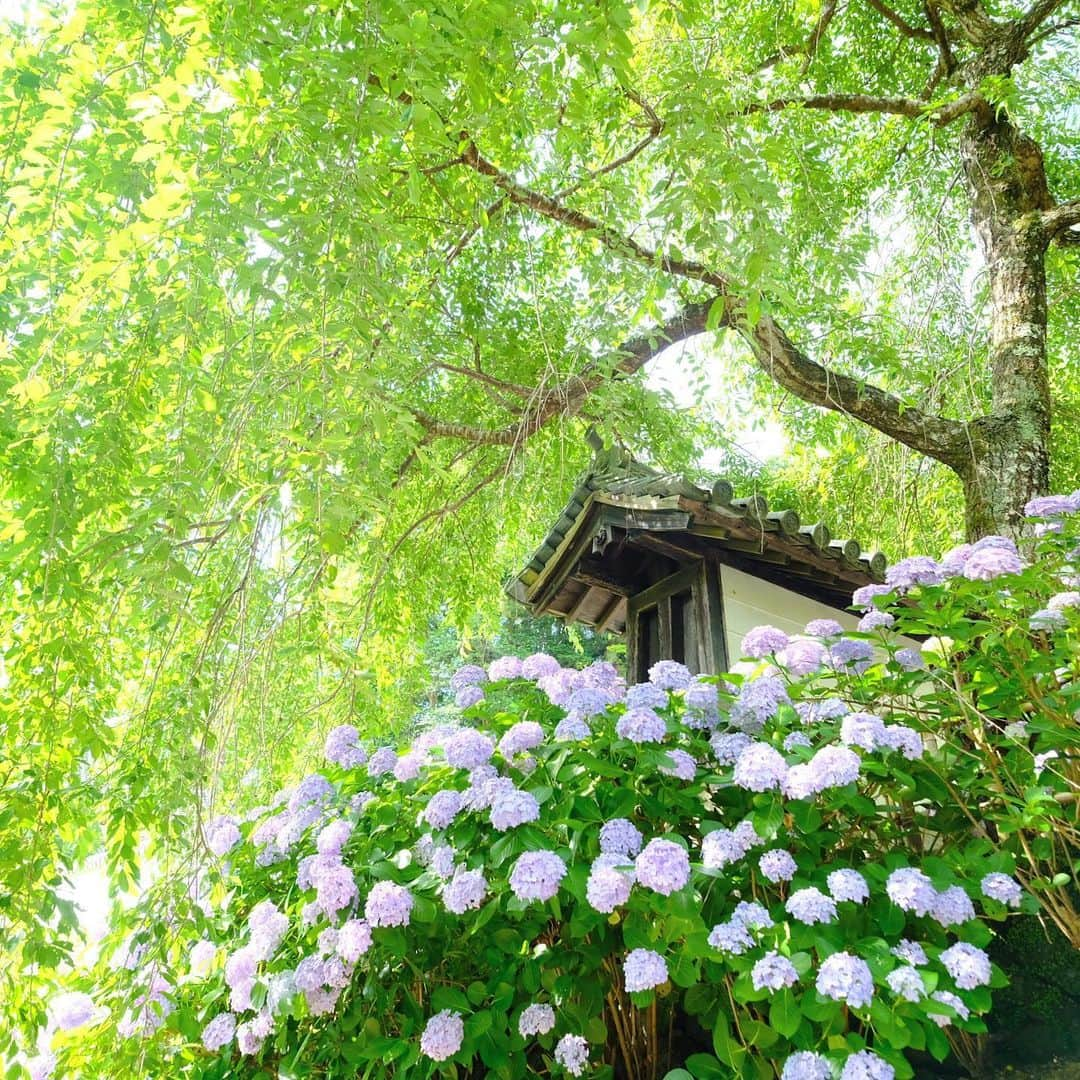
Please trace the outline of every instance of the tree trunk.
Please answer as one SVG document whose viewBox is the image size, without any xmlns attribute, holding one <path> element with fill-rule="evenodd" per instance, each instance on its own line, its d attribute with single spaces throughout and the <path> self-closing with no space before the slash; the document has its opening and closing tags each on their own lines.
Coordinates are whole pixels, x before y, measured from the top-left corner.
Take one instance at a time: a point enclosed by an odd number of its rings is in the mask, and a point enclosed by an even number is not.
<svg viewBox="0 0 1080 1080">
<path fill-rule="evenodd" d="M 987 267 L 990 286 L 989 370 L 990 374 L 990 413 L 968 425 L 969 445 L 958 468 L 966 498 L 966 523 L 969 540 L 997 531 L 1017 537 L 1023 533 L 1023 504 L 1048 490 L 1051 405 L 1046 349 L 1047 308 L 1045 259 L 1048 242 L 1040 213 L 1050 204 L 1041 151 L 1033 141 L 1020 133 L 1006 117 L 995 117 L 987 110 L 972 121 L 962 140 L 962 155 L 974 222 Z"/>
</svg>

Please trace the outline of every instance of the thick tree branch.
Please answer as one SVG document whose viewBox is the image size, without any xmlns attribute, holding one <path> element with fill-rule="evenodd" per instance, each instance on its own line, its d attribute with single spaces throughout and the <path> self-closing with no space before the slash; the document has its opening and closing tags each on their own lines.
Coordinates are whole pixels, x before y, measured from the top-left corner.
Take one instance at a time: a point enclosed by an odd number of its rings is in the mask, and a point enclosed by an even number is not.
<svg viewBox="0 0 1080 1080">
<path fill-rule="evenodd" d="M 983 99 L 977 93 L 969 92 L 938 108 L 928 105 L 926 101 L 900 97 L 877 97 L 860 94 L 829 94 L 775 99 L 769 102 L 753 103 L 742 109 L 743 113 L 772 112 L 798 107 L 825 111 L 864 114 L 870 113 L 899 115 L 915 119 L 927 118 L 939 126 L 947 124 L 978 106 Z"/>
<path fill-rule="evenodd" d="M 558 201 L 521 185 L 482 156 L 467 133 L 463 133 L 463 161 L 480 174 L 487 176 L 515 202 L 539 214 L 590 235 L 613 253 L 678 276 L 704 282 L 715 288 L 724 310 L 716 325 L 734 328 L 749 344 L 758 363 L 781 386 L 810 403 L 850 415 L 913 448 L 947 464 L 958 462 L 963 442 L 964 424 L 907 407 L 901 399 L 852 377 L 834 373 L 803 354 L 768 315 L 751 324 L 746 317 L 744 301 L 735 294 L 727 277 L 699 262 L 675 258 L 648 248 L 592 217 L 562 205 Z M 648 350 L 636 362 L 635 370 L 647 361 Z"/>
<path fill-rule="evenodd" d="M 1061 243 L 1071 243 L 1080 242 L 1080 233 L 1071 232 L 1075 226 L 1080 225 L 1080 200 L 1074 200 L 1056 206 L 1042 214 L 1043 225 L 1049 237 Z"/>
<path fill-rule="evenodd" d="M 981 46 L 997 33 L 1000 27 L 987 13 L 979 0 L 940 0 L 940 5 L 955 21 L 966 39 L 977 46 Z"/>
<path fill-rule="evenodd" d="M 935 37 L 933 31 L 929 29 L 912 25 L 898 13 L 880 0 L 867 0 L 868 5 L 875 10 L 907 36 L 916 40 L 929 41 L 934 41 Z"/>
<path fill-rule="evenodd" d="M 1039 0 L 1018 20 L 1019 32 L 1026 39 L 1042 26 L 1050 16 L 1064 4 L 1065 0 Z"/>
</svg>

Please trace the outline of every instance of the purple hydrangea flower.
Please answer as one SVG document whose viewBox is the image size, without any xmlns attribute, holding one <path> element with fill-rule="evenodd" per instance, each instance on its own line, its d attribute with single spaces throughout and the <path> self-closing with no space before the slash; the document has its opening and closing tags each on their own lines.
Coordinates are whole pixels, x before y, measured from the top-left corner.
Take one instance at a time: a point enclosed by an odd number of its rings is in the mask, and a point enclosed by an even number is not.
<svg viewBox="0 0 1080 1080">
<path fill-rule="evenodd" d="M 316 887 L 316 903 L 326 916 L 333 917 L 336 913 L 349 906 L 357 899 L 358 891 L 352 872 L 344 865 L 329 868 L 320 874 Z"/>
<path fill-rule="evenodd" d="M 715 714 L 718 707 L 718 689 L 715 684 L 696 681 L 685 689 L 684 696 L 684 702 L 687 708 L 695 709 L 710 714 Z M 1077 603 L 1080 604 L 1080 594 L 1077 594 L 1078 598 Z"/>
<path fill-rule="evenodd" d="M 203 1029 L 201 1039 L 206 1051 L 215 1052 L 230 1044 L 234 1038 L 236 1026 L 236 1018 L 230 1011 L 216 1015 Z"/>
<path fill-rule="evenodd" d="M 573 691 L 568 702 L 568 710 L 579 715 L 584 719 L 602 714 L 614 701 L 614 695 L 608 691 L 598 687 L 584 686 Z"/>
<path fill-rule="evenodd" d="M 640 709 L 656 709 L 666 707 L 669 703 L 669 695 L 663 688 L 652 683 L 643 683 L 633 685 L 627 688 L 625 699 L 627 710 Z"/>
<path fill-rule="evenodd" d="M 481 870 L 463 870 L 459 868 L 454 874 L 453 878 L 443 886 L 442 897 L 447 910 L 454 914 L 459 915 L 482 906 L 487 894 L 487 882 Z"/>
<path fill-rule="evenodd" d="M 818 992 L 827 997 L 844 1002 L 850 1007 L 856 1009 L 869 1007 L 874 992 L 873 977 L 867 964 L 862 959 L 847 952 L 838 952 L 831 955 L 821 964 L 815 984 Z"/>
<path fill-rule="evenodd" d="M 832 1074 L 831 1066 L 827 1058 L 820 1054 L 810 1051 L 801 1051 L 793 1054 L 786 1059 L 781 1074 L 781 1080 L 831 1080 Z"/>
<path fill-rule="evenodd" d="M 443 748 L 446 761 L 452 767 L 472 770 L 484 765 L 490 760 L 495 750 L 495 743 L 490 737 L 472 728 L 461 728 L 446 741 Z"/>
<path fill-rule="evenodd" d="M 920 975 L 915 967 L 905 964 L 888 973 L 886 980 L 889 987 L 897 996 L 906 1001 L 915 1003 L 926 996 L 926 988 Z"/>
<path fill-rule="evenodd" d="M 584 740 L 592 734 L 591 729 L 583 717 L 575 713 L 570 713 L 557 724 L 553 732 L 553 738 L 555 742 L 574 742 Z"/>
<path fill-rule="evenodd" d="M 1047 602 L 1047 609 L 1051 611 L 1060 612 L 1071 608 L 1080 606 L 1080 591 L 1065 591 L 1051 596 Z"/>
<path fill-rule="evenodd" d="M 435 1061 L 445 1061 L 460 1050 L 464 1036 L 464 1025 L 460 1014 L 449 1010 L 443 1010 L 429 1019 L 422 1034 L 420 1042 L 421 1050 L 425 1055 Z"/>
<path fill-rule="evenodd" d="M 890 950 L 893 955 L 911 965 L 920 966 L 928 964 L 928 959 L 924 949 L 919 943 L 904 938 Z"/>
<path fill-rule="evenodd" d="M 389 773 L 392 773 L 397 762 L 397 755 L 394 749 L 390 747 L 383 747 L 376 750 L 371 756 L 367 764 L 368 775 L 373 778 Z"/>
<path fill-rule="evenodd" d="M 217 953 L 217 947 L 213 942 L 204 939 L 199 941 L 192 947 L 189 958 L 189 971 L 192 976 L 203 977 L 209 972 Z"/>
<path fill-rule="evenodd" d="M 886 584 L 893 589 L 904 590 L 917 586 L 939 585 L 944 577 L 941 566 L 933 559 L 928 556 L 913 556 L 899 561 L 888 568 L 886 572 Z"/>
<path fill-rule="evenodd" d="M 795 891 L 786 901 L 785 908 L 792 917 L 807 925 L 832 922 L 837 916 L 836 902 L 813 886 Z"/>
<path fill-rule="evenodd" d="M 787 689 L 782 679 L 774 675 L 766 674 L 744 684 L 740 689 L 736 699 L 731 708 L 730 717 L 733 725 L 751 731 L 760 730 L 766 721 L 775 716 L 780 706 L 791 704 Z"/>
<path fill-rule="evenodd" d="M 261 960 L 267 960 L 274 954 L 288 931 L 289 925 L 289 917 L 281 912 L 272 901 L 264 900 L 255 906 L 248 915 L 248 923 L 251 942 Z"/>
<path fill-rule="evenodd" d="M 883 749 L 899 751 L 906 760 L 916 760 L 922 757 L 924 750 L 923 740 L 920 734 L 906 725 L 894 724 L 885 726 L 878 737 L 878 749 Z"/>
<path fill-rule="evenodd" d="M 964 567 L 963 576 L 971 580 L 989 581 L 1006 574 L 1018 574 L 1023 570 L 1025 565 L 1017 553 L 1001 547 L 988 547 L 981 550 L 973 551 Z"/>
<path fill-rule="evenodd" d="M 736 732 L 732 733 L 715 733 L 710 740 L 710 746 L 714 756 L 721 765 L 733 765 L 737 760 L 739 756 L 752 742 L 751 737 L 743 732 Z"/>
<path fill-rule="evenodd" d="M 763 989 L 777 990 L 792 986 L 798 979 L 798 973 L 790 960 L 775 951 L 771 951 L 757 961 L 751 972 L 751 977 L 754 988 L 759 991 Z"/>
<path fill-rule="evenodd" d="M 212 821 L 206 828 L 206 841 L 208 849 L 217 857 L 222 857 L 234 848 L 241 840 L 241 833 L 233 818 L 226 816 L 220 816 Z"/>
<path fill-rule="evenodd" d="M 1050 518 L 1064 516 L 1076 512 L 1080 505 L 1074 493 L 1073 495 L 1051 495 L 1035 497 L 1025 505 L 1025 514 L 1029 517 Z"/>
<path fill-rule="evenodd" d="M 874 609 L 864 615 L 858 622 L 858 631 L 865 633 L 870 633 L 876 630 L 891 628 L 895 622 L 895 617 L 890 613 Z"/>
<path fill-rule="evenodd" d="M 733 782 L 738 786 L 751 791 L 760 792 L 781 787 L 787 777 L 788 765 L 782 755 L 768 743 L 756 742 L 745 748 L 736 761 L 733 772 Z"/>
<path fill-rule="evenodd" d="M 374 794 L 368 791 L 360 791 L 351 797 L 350 802 L 350 807 L 351 811 L 357 814 L 362 813 L 366 806 L 375 798 Z"/>
<path fill-rule="evenodd" d="M 484 691 L 478 686 L 472 685 L 469 685 L 461 687 L 455 694 L 455 705 L 462 710 L 466 710 L 476 705 L 484 700 Z"/>
<path fill-rule="evenodd" d="M 92 1020 L 96 1012 L 93 1000 L 88 994 L 78 991 L 68 991 L 56 995 L 50 1000 L 49 1009 L 57 1028 L 64 1031 L 75 1030 L 84 1026 Z"/>
<path fill-rule="evenodd" d="M 827 746 L 818 750 L 809 762 L 791 767 L 786 779 L 783 790 L 788 797 L 798 799 L 806 798 L 832 787 L 841 787 L 853 782 L 858 778 L 860 766 L 859 756 L 848 748 L 841 746 Z"/>
<path fill-rule="evenodd" d="M 620 717 L 616 725 L 616 735 L 637 744 L 662 742 L 667 735 L 666 722 L 650 708 L 631 708 Z"/>
<path fill-rule="evenodd" d="M 954 980 L 959 988 L 968 990 L 989 984 L 991 980 L 991 966 L 989 958 L 983 950 L 965 942 L 958 942 L 941 953 L 940 960 Z"/>
<path fill-rule="evenodd" d="M 360 957 L 366 954 L 372 945 L 372 934 L 370 925 L 366 921 L 359 919 L 350 919 L 343 924 L 337 934 L 336 951 L 341 958 L 348 963 L 356 963 Z"/>
<path fill-rule="evenodd" d="M 795 704 L 795 710 L 804 724 L 811 725 L 835 719 L 839 719 L 851 711 L 848 705 L 838 698 L 829 698 L 815 701 L 801 701 Z"/>
<path fill-rule="evenodd" d="M 57 1062 L 56 1055 L 50 1050 L 46 1050 L 27 1059 L 24 1065 L 30 1080 L 52 1080 Z"/>
<path fill-rule="evenodd" d="M 643 948 L 635 948 L 625 958 L 623 968 L 625 988 L 627 992 L 640 992 L 650 990 L 667 982 L 669 978 L 667 964 L 663 957 L 655 951 Z"/>
<path fill-rule="evenodd" d="M 289 810 L 294 813 L 301 808 L 309 804 L 323 804 L 332 798 L 335 790 L 332 784 L 320 774 L 316 773 L 308 776 L 299 784 L 289 799 L 287 805 Z"/>
<path fill-rule="evenodd" d="M 512 787 L 498 792 L 492 801 L 490 815 L 491 824 L 500 832 L 516 827 L 522 824 L 538 820 L 540 815 L 540 807 L 535 797 L 530 793 Z"/>
<path fill-rule="evenodd" d="M 624 855 L 614 854 L 601 854 L 592 864 L 586 886 L 586 898 L 591 907 L 600 913 L 609 914 L 629 900 L 633 881 L 633 872 Z"/>
<path fill-rule="evenodd" d="M 933 1000 L 949 1007 L 963 1020 L 967 1020 L 971 1014 L 965 1002 L 959 996 L 948 991 L 936 991 L 930 995 Z M 944 1013 L 931 1012 L 928 1008 L 928 1015 L 940 1027 L 946 1027 L 952 1023 L 953 1017 Z"/>
<path fill-rule="evenodd" d="M 363 765 L 367 760 L 367 754 L 359 743 L 359 733 L 354 726 L 345 724 L 334 728 L 327 736 L 324 749 L 324 756 L 332 763 L 351 768 Z"/>
<path fill-rule="evenodd" d="M 589 1050 L 587 1041 L 583 1036 L 568 1034 L 562 1037 L 556 1045 L 554 1055 L 556 1062 L 574 1076 L 580 1076 L 584 1071 L 588 1063 Z"/>
<path fill-rule="evenodd" d="M 805 628 L 805 633 L 811 637 L 820 638 L 838 637 L 844 633 L 843 627 L 837 620 L 828 618 L 820 618 L 809 621 Z"/>
<path fill-rule="evenodd" d="M 446 829 L 462 809 L 462 797 L 459 791 L 452 789 L 444 789 L 432 794 L 423 813 L 423 818 L 432 829 Z"/>
<path fill-rule="evenodd" d="M 352 823 L 344 819 L 338 819 L 324 826 L 316 840 L 316 847 L 319 854 L 326 856 L 333 856 L 340 857 L 341 851 L 351 835 L 353 828 Z"/>
<path fill-rule="evenodd" d="M 488 675 L 482 667 L 472 664 L 468 664 L 458 668 L 450 678 L 450 687 L 455 693 L 464 687 L 480 685 L 488 681 Z"/>
<path fill-rule="evenodd" d="M 314 955 L 310 955 L 302 958 L 296 968 L 294 974 L 294 981 L 298 990 L 305 991 L 318 990 L 325 985 L 325 963 L 323 958 Z"/>
<path fill-rule="evenodd" d="M 794 731 L 784 737 L 783 744 L 784 751 L 791 752 L 799 747 L 810 748 L 812 745 L 811 739 L 804 732 L 798 731 Z"/>
<path fill-rule="evenodd" d="M 711 870 L 719 870 L 743 857 L 747 853 L 748 848 L 741 837 L 731 830 L 720 828 L 706 834 L 701 843 L 702 861 L 705 868 Z"/>
<path fill-rule="evenodd" d="M 890 595 L 894 590 L 890 585 L 876 584 L 870 584 L 856 589 L 852 596 L 852 606 L 865 610 L 874 610 L 874 599 L 879 596 Z"/>
<path fill-rule="evenodd" d="M 540 724 L 534 721 L 521 721 L 511 726 L 502 737 L 498 744 L 498 750 L 505 759 L 509 760 L 538 746 L 544 741 L 544 733 Z"/>
<path fill-rule="evenodd" d="M 708 943 L 712 948 L 735 955 L 741 955 L 754 945 L 745 924 L 734 920 L 728 922 L 715 925 L 708 936 Z"/>
<path fill-rule="evenodd" d="M 1068 625 L 1068 621 L 1062 612 L 1048 609 L 1040 609 L 1031 614 L 1028 620 L 1028 625 L 1032 630 L 1041 631 L 1056 631 L 1064 628 Z"/>
<path fill-rule="evenodd" d="M 944 927 L 962 924 L 975 918 L 975 913 L 972 901 L 964 889 L 958 886 L 951 886 L 936 895 L 929 913 L 932 917 Z"/>
<path fill-rule="evenodd" d="M 766 908 L 757 902 L 749 901 L 740 901 L 736 906 L 731 917 L 731 921 L 745 926 L 748 930 L 767 929 L 774 926 L 774 922 Z"/>
<path fill-rule="evenodd" d="M 829 650 L 829 660 L 833 667 L 839 670 L 851 670 L 860 674 L 868 668 L 873 660 L 873 648 L 870 642 L 865 640 L 849 638 L 841 638 L 832 645 Z"/>
<path fill-rule="evenodd" d="M 536 1003 L 526 1007 L 521 1014 L 518 1021 L 518 1031 L 524 1037 L 546 1034 L 554 1028 L 556 1019 L 554 1010 L 550 1004 Z"/>
<path fill-rule="evenodd" d="M 489 666 L 487 674 L 489 679 L 494 682 L 519 678 L 523 672 L 523 666 L 520 658 L 513 656 L 506 656 L 495 659 Z"/>
<path fill-rule="evenodd" d="M 413 905 L 413 898 L 409 889 L 386 880 L 377 882 L 372 888 L 365 903 L 365 918 L 372 927 L 391 927 L 408 925 Z"/>
<path fill-rule="evenodd" d="M 1022 891 L 1020 885 L 1006 873 L 993 872 L 984 876 L 981 881 L 980 887 L 984 896 L 1015 908 L 1019 907 L 1022 899 Z"/>
<path fill-rule="evenodd" d="M 797 864 L 789 852 L 781 849 L 774 849 L 762 854 L 759 859 L 759 867 L 762 873 L 770 882 L 777 883 L 783 881 L 790 881 L 797 871 Z"/>
<path fill-rule="evenodd" d="M 555 658 L 545 653 L 535 653 L 524 659 L 521 666 L 521 673 L 526 679 L 536 680 L 556 674 L 561 670 L 561 666 Z"/>
<path fill-rule="evenodd" d="M 578 686 L 580 679 L 579 673 L 573 669 L 561 669 L 552 675 L 545 676 L 537 681 L 537 687 L 545 693 L 551 703 L 563 708 L 567 707 L 572 693 Z"/>
<path fill-rule="evenodd" d="M 873 714 L 862 712 L 852 712 L 843 718 L 840 731 L 840 739 L 843 744 L 849 746 L 857 746 L 867 751 L 871 751 L 877 748 L 881 742 L 884 732 L 884 725 L 881 719 Z"/>
<path fill-rule="evenodd" d="M 831 872 L 827 877 L 827 882 L 830 893 L 835 900 L 839 902 L 847 901 L 861 903 L 869 898 L 869 887 L 864 877 L 855 870 L 846 868 Z"/>
<path fill-rule="evenodd" d="M 819 672 L 824 665 L 827 657 L 827 650 L 820 641 L 814 638 L 799 637 L 791 640 L 787 646 L 778 654 L 777 660 L 793 677 L 800 678 Z"/>
<path fill-rule="evenodd" d="M 895 1072 L 894 1067 L 876 1054 L 868 1050 L 860 1050 L 850 1055 L 845 1062 L 841 1075 L 841 1080 L 894 1080 Z"/>
<path fill-rule="evenodd" d="M 901 867 L 891 872 L 886 882 L 886 892 L 892 902 L 903 910 L 913 912 L 918 916 L 924 916 L 931 911 L 937 898 L 937 894 L 929 877 L 919 869 L 911 867 Z"/>
<path fill-rule="evenodd" d="M 761 625 L 753 628 L 746 633 L 742 639 L 741 650 L 743 656 L 753 659 L 761 659 L 767 656 L 777 653 L 786 648 L 790 641 L 789 636 L 781 630 L 770 625 Z"/>
<path fill-rule="evenodd" d="M 626 856 L 632 858 L 640 852 L 643 844 L 643 838 L 641 832 L 626 818 L 617 818 L 609 821 L 600 829 L 599 838 L 599 845 L 602 853 Z"/>
<path fill-rule="evenodd" d="M 689 882 L 690 868 L 688 853 L 682 846 L 672 841 L 658 838 L 650 841 L 635 859 L 635 870 L 637 881 L 647 888 L 666 896 L 683 888 Z"/>
<path fill-rule="evenodd" d="M 679 690 L 687 688 L 693 681 L 694 676 L 684 664 L 673 660 L 660 660 L 649 669 L 648 676 L 651 683 L 665 690 Z"/>
<path fill-rule="evenodd" d="M 692 755 L 682 749 L 675 749 L 666 752 L 671 765 L 660 765 L 659 769 L 661 773 L 686 781 L 693 781 L 696 775 L 696 762 Z"/>
<path fill-rule="evenodd" d="M 557 854 L 549 851 L 530 851 L 522 854 L 515 863 L 509 878 L 510 888 L 519 899 L 547 901 L 556 895 L 560 884 L 567 871 L 565 863 Z"/>
</svg>

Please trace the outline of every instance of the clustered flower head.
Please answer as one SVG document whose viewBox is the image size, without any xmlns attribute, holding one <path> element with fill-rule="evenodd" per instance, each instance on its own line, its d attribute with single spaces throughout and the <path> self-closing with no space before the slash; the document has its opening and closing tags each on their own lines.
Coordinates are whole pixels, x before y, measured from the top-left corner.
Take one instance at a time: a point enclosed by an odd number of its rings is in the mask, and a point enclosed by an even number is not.
<svg viewBox="0 0 1080 1080">
<path fill-rule="evenodd" d="M 766 742 L 757 742 L 749 745 L 741 752 L 735 763 L 732 780 L 736 785 L 750 791 L 760 792 L 781 787 L 787 777 L 788 767 L 783 755 Z"/>
<path fill-rule="evenodd" d="M 346 768 L 353 768 L 364 764 L 367 760 L 367 754 L 359 742 L 359 733 L 354 726 L 346 724 L 334 728 L 327 736 L 324 748 L 324 755 L 328 761 Z"/>
<path fill-rule="evenodd" d="M 841 1075 L 841 1080 L 893 1080 L 895 1071 L 893 1067 L 878 1055 L 868 1050 L 861 1050 L 850 1055 L 845 1062 Z"/>
<path fill-rule="evenodd" d="M 626 818 L 614 818 L 601 827 L 599 837 L 599 845 L 602 853 L 628 856 L 632 858 L 640 852 L 643 844 L 643 838 L 641 832 Z"/>
<path fill-rule="evenodd" d="M 443 1010 L 429 1019 L 422 1034 L 420 1044 L 422 1052 L 434 1061 L 445 1061 L 460 1050 L 464 1037 L 464 1024 L 460 1015 L 450 1010 Z"/>
<path fill-rule="evenodd" d="M 864 877 L 853 869 L 839 869 L 828 874 L 827 881 L 829 891 L 834 900 L 841 902 L 847 901 L 861 903 L 869 898 L 869 887 Z"/>
<path fill-rule="evenodd" d="M 587 1066 L 589 1053 L 587 1040 L 583 1037 L 578 1035 L 569 1034 L 563 1036 L 556 1045 L 554 1055 L 556 1062 L 574 1076 L 580 1076 Z"/>
<path fill-rule="evenodd" d="M 869 968 L 864 960 L 847 952 L 837 952 L 825 959 L 818 970 L 816 988 L 822 995 L 845 1003 L 852 1008 L 864 1008 L 869 1006 L 874 993 L 873 978 Z"/>
<path fill-rule="evenodd" d="M 88 994 L 78 991 L 69 991 L 58 994 L 51 999 L 49 1007 L 55 1024 L 58 1029 L 66 1031 L 75 1030 L 88 1024 L 95 1016 L 96 1008 L 92 998 Z"/>
<path fill-rule="evenodd" d="M 479 908 L 486 898 L 488 885 L 482 871 L 458 869 L 451 880 L 443 886 L 442 897 L 447 910 L 457 915 Z"/>
<path fill-rule="evenodd" d="M 539 803 L 532 794 L 511 786 L 507 789 L 499 791 L 491 801 L 490 820 L 494 828 L 501 832 L 538 819 L 540 815 Z"/>
<path fill-rule="evenodd" d="M 524 852 L 516 861 L 509 877 L 510 888 L 518 898 L 526 901 L 537 900 L 545 902 L 555 896 L 561 882 L 567 871 L 566 865 L 558 855 L 549 851 Z"/>
<path fill-rule="evenodd" d="M 443 751 L 447 763 L 452 767 L 472 770 L 486 764 L 494 754 L 495 748 L 494 741 L 488 736 L 472 728 L 461 728 L 444 743 Z"/>
<path fill-rule="evenodd" d="M 787 634 L 775 627 L 768 625 L 762 625 L 753 628 L 744 635 L 742 642 L 741 650 L 743 655 L 752 659 L 761 659 L 767 656 L 778 653 L 789 644 L 790 639 Z"/>
<path fill-rule="evenodd" d="M 658 770 L 662 773 L 684 781 L 691 781 L 695 779 L 697 768 L 696 762 L 692 755 L 681 749 L 674 749 L 667 752 L 667 757 L 670 762 L 670 765 L 660 765 Z"/>
<path fill-rule="evenodd" d="M 831 922 L 836 918 L 837 912 L 835 901 L 814 887 L 807 887 L 792 893 L 785 903 L 785 908 L 792 917 L 808 925 Z"/>
<path fill-rule="evenodd" d="M 1000 872 L 992 872 L 983 877 L 980 884 L 983 895 L 1011 907 L 1019 907 L 1022 897 L 1022 891 L 1020 885 L 1008 875 Z"/>
<path fill-rule="evenodd" d="M 518 1021 L 518 1030 L 523 1037 L 546 1034 L 554 1028 L 556 1020 L 554 1009 L 549 1004 L 537 1003 L 526 1007 L 521 1014 Z"/>
<path fill-rule="evenodd" d="M 663 742 L 667 734 L 666 722 L 650 707 L 634 707 L 627 710 L 618 720 L 616 726 L 616 734 L 620 737 L 638 744 Z"/>
<path fill-rule="evenodd" d="M 534 721 L 520 721 L 511 726 L 499 741 L 498 746 L 499 753 L 507 760 L 511 760 L 517 756 L 526 753 L 542 743 L 544 739 L 544 733 L 540 724 Z"/>
<path fill-rule="evenodd" d="M 941 953 L 940 960 L 960 989 L 972 989 L 989 984 L 991 980 L 991 966 L 989 958 L 984 951 L 966 942 L 957 942 Z"/>
<path fill-rule="evenodd" d="M 374 884 L 365 903 L 365 918 L 372 927 L 391 927 L 408 925 L 413 905 L 413 897 L 408 889 L 390 881 L 379 881 Z"/>
<path fill-rule="evenodd" d="M 208 849 L 216 856 L 222 857 L 234 848 L 241 840 L 241 834 L 238 826 L 232 818 L 227 816 L 221 816 L 210 822 L 206 829 L 206 841 Z"/>
<path fill-rule="evenodd" d="M 662 956 L 654 951 L 644 948 L 635 948 L 625 958 L 623 968 L 625 988 L 629 992 L 645 991 L 662 985 L 668 981 L 668 970 L 666 962 Z"/>
<path fill-rule="evenodd" d="M 771 951 L 755 963 L 751 971 L 751 978 L 754 988 L 759 991 L 764 989 L 777 990 L 792 986 L 798 979 L 798 973 L 791 961 L 776 951 Z"/>
<path fill-rule="evenodd" d="M 662 895 L 670 895 L 686 886 L 690 876 L 689 856 L 685 848 L 672 841 L 658 838 L 650 841 L 635 859 L 635 872 L 637 881 L 644 886 Z"/>
<path fill-rule="evenodd" d="M 775 883 L 792 880 L 797 870 L 797 864 L 791 854 L 785 850 L 775 849 L 762 854 L 759 859 L 759 867 L 763 875 L 771 882 Z"/>
<path fill-rule="evenodd" d="M 926 996 L 926 989 L 921 976 L 916 968 L 907 963 L 888 973 L 886 981 L 891 990 L 899 997 L 910 1002 L 917 1002 Z"/>
<path fill-rule="evenodd" d="M 203 1028 L 201 1038 L 204 1048 L 210 1052 L 215 1052 L 230 1044 L 233 1040 L 236 1028 L 236 1016 L 230 1012 L 225 1012 L 217 1015 Z"/>
<path fill-rule="evenodd" d="M 831 1080 L 832 1074 L 832 1069 L 828 1059 L 818 1053 L 810 1051 L 799 1051 L 787 1058 L 784 1064 L 781 1074 L 781 1080 Z"/>
<path fill-rule="evenodd" d="M 462 808 L 462 797 L 459 791 L 452 789 L 443 789 L 433 794 L 429 800 L 423 814 L 424 819 L 431 828 L 444 829 L 450 825 Z"/>
<path fill-rule="evenodd" d="M 592 864 L 586 886 L 586 897 L 589 904 L 598 912 L 609 914 L 629 900 L 634 880 L 633 868 L 625 856 L 614 854 L 601 854 Z"/>
<path fill-rule="evenodd" d="M 693 680 L 693 675 L 685 665 L 677 661 L 669 660 L 662 660 L 651 666 L 648 672 L 649 682 L 665 690 L 681 690 L 689 686 Z"/>
</svg>

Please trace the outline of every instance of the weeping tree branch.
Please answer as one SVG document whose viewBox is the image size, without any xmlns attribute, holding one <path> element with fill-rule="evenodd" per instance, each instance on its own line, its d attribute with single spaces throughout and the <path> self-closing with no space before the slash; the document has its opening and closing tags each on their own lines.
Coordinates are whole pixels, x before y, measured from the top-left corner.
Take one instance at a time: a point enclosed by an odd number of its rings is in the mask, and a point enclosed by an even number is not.
<svg viewBox="0 0 1080 1080">
<path fill-rule="evenodd" d="M 805 356 L 769 315 L 753 323 L 747 318 L 744 300 L 736 294 L 728 277 L 697 261 L 677 258 L 649 248 L 599 220 L 520 184 L 484 157 L 466 132 L 461 135 L 463 162 L 479 174 L 490 178 L 514 203 L 590 236 L 612 253 L 680 277 L 702 282 L 715 289 L 715 303 L 722 306 L 715 325 L 733 328 L 748 343 L 759 366 L 781 386 L 810 403 L 852 416 L 918 451 L 954 466 L 962 459 L 965 425 L 907 406 L 901 399 L 852 377 L 836 373 Z M 634 371 L 648 361 L 648 349 L 634 360 Z"/>
</svg>

